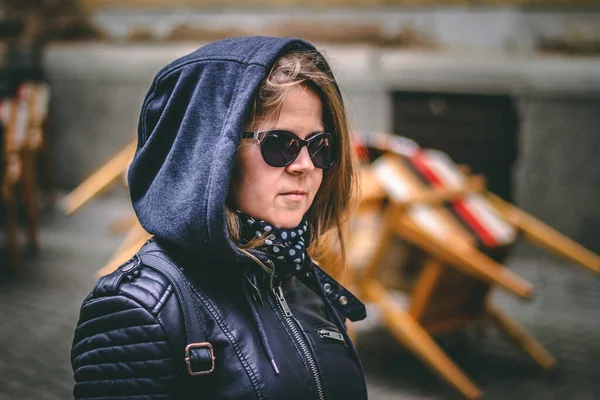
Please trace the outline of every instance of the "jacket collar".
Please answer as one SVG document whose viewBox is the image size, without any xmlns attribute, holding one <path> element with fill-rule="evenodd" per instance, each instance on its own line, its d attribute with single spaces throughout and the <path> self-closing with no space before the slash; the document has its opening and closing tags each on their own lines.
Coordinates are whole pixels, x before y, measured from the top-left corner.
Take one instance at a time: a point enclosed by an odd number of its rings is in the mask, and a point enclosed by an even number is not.
<svg viewBox="0 0 600 400">
<path fill-rule="evenodd" d="M 347 289 L 329 275 L 313 261 L 308 256 L 301 265 L 301 269 L 294 271 L 293 275 L 321 296 L 337 310 L 341 314 L 352 321 L 359 321 L 366 318 L 366 309 L 363 303 L 359 300 Z M 148 240 L 148 246 L 158 246 L 159 248 L 172 250 L 171 254 L 185 264 L 192 265 L 197 262 L 197 256 L 180 247 L 164 241 L 157 242 L 155 238 Z M 255 250 L 248 251 L 263 263 L 271 268 L 275 267 L 269 255 L 263 252 Z M 197 270 L 191 269 L 187 272 L 193 275 L 201 272 Z M 244 259 L 256 265 L 254 261 L 247 257 Z M 278 279 L 285 279 L 285 277 L 278 277 Z M 216 274 L 218 269 L 213 270 Z M 202 273 L 207 273 L 204 269 Z"/>
<path fill-rule="evenodd" d="M 366 309 L 363 303 L 347 289 L 329 275 L 308 256 L 300 269 L 293 270 L 293 275 L 334 306 L 337 311 L 353 322 L 362 320 L 366 318 Z M 253 250 L 252 254 L 269 267 L 274 268 L 274 264 L 267 254 L 259 251 Z"/>
</svg>

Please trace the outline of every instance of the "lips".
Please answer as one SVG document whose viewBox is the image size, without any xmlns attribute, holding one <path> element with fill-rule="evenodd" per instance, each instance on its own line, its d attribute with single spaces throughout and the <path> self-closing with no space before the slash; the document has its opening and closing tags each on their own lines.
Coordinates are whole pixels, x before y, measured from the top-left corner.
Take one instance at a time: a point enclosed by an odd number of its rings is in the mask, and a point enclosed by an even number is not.
<svg viewBox="0 0 600 400">
<path fill-rule="evenodd" d="M 283 198 L 289 201 L 297 202 L 301 202 L 305 200 L 306 198 L 306 191 L 296 190 L 294 191 L 290 191 L 284 192 L 280 194 Z"/>
<path fill-rule="evenodd" d="M 294 191 L 289 191 L 281 193 L 283 195 L 306 195 L 306 191 L 296 190 Z"/>
</svg>

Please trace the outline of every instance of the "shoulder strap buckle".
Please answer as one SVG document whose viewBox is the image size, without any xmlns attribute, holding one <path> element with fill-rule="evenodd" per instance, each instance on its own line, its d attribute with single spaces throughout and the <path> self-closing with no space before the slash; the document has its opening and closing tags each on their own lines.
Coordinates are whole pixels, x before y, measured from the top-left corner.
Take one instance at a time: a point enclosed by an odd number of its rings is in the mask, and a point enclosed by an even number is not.
<svg viewBox="0 0 600 400">
<path fill-rule="evenodd" d="M 202 342 L 200 343 L 191 343 L 186 346 L 185 351 L 185 361 L 188 373 L 191 376 L 203 375 L 213 373 L 215 366 L 215 359 L 213 347 L 210 342 Z M 205 368 L 203 369 L 197 370 L 197 368 Z M 207 368 L 209 364 L 211 368 Z"/>
</svg>

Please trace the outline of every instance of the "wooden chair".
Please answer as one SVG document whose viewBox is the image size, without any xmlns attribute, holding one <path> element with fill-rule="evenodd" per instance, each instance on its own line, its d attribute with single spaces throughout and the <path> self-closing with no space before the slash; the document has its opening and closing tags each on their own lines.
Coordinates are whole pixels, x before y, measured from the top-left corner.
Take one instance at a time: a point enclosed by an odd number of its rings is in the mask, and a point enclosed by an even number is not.
<svg viewBox="0 0 600 400">
<path fill-rule="evenodd" d="M 54 205 L 55 193 L 53 176 L 52 171 L 52 163 L 50 151 L 48 130 L 50 93 L 50 89 L 49 85 L 38 72 L 34 70 L 30 79 L 22 85 L 21 94 L 28 103 L 29 111 L 30 109 L 26 145 L 24 151 L 30 153 L 32 159 L 31 168 L 40 172 L 36 185 L 44 190 L 47 204 Z"/>
<path fill-rule="evenodd" d="M 20 248 L 18 239 L 19 231 L 18 213 L 19 197 L 19 187 L 23 188 L 24 176 L 30 172 L 24 164 L 21 150 L 26 137 L 27 129 L 28 109 L 27 104 L 22 104 L 19 99 L 17 86 L 14 82 L 10 81 L 11 77 L 3 70 L 3 84 L 5 91 L 0 102 L 0 120 L 3 128 L 2 149 L 2 200 L 4 205 L 7 230 L 7 238 L 9 250 L 10 267 L 17 268 L 20 263 Z M 28 229 L 28 236 L 30 247 L 35 247 L 38 243 L 35 229 Z"/>
<path fill-rule="evenodd" d="M 81 183 L 61 201 L 61 207 L 67 215 L 73 214 L 102 193 L 120 181 L 125 187 L 127 184 L 125 178 L 126 173 L 134 155 L 137 144 L 137 140 L 132 140 L 129 144 L 119 151 Z M 99 271 L 97 275 L 102 276 L 112 272 L 121 264 L 129 259 L 151 236 L 143 229 L 132 210 L 131 214 L 113 223 L 110 229 L 110 234 L 116 234 L 127 232 L 123 241 L 111 258 Z"/>
<path fill-rule="evenodd" d="M 442 350 L 433 339 L 434 335 L 453 331 L 483 320 L 492 320 L 532 358 L 545 369 L 553 368 L 555 359 L 522 328 L 490 302 L 489 295 L 492 288 L 498 287 L 524 299 L 531 298 L 533 289 L 530 284 L 506 268 L 501 262 L 511 245 L 522 236 L 596 272 L 600 272 L 600 258 L 512 205 L 485 191 L 484 180 L 480 177 L 468 176 L 442 153 L 419 149 L 417 145 L 405 147 L 388 153 L 363 170 L 363 203 L 355 219 L 355 223 L 370 213 L 369 221 L 376 219 L 375 230 L 364 230 L 364 223 L 351 237 L 350 249 L 360 253 L 349 258 L 357 261 L 365 249 L 365 243 L 371 242 L 374 248 L 362 269 L 353 272 L 359 295 L 364 301 L 373 303 L 381 312 L 383 322 L 394 337 L 467 398 L 480 398 L 481 391 Z M 389 259 L 398 240 L 409 249 Z"/>
<path fill-rule="evenodd" d="M 132 257 L 152 235 L 146 232 L 136 219 L 136 221 L 130 229 L 119 247 L 108 262 L 98 271 L 97 276 L 100 277 L 108 274 L 112 272 L 122 264 Z"/>
<path fill-rule="evenodd" d="M 20 166 L 18 158 L 15 154 L 7 152 L 5 143 L 6 135 L 4 125 L 0 129 L 0 181 L 1 199 L 4 210 L 4 220 L 6 227 L 6 232 L 9 262 L 10 267 L 16 268 L 20 263 L 20 254 L 18 237 L 19 231 L 17 203 L 14 188 L 20 174 Z"/>
<path fill-rule="evenodd" d="M 0 107 L 0 119 L 4 128 L 3 143 L 3 166 L 4 176 L 2 188 L 2 196 L 6 212 L 10 263 L 14 268 L 19 264 L 18 235 L 18 206 L 22 204 L 26 220 L 26 229 L 27 241 L 30 249 L 37 249 L 39 245 L 39 211 L 36 157 L 43 147 L 44 139 L 44 128 L 47 118 L 50 91 L 48 85 L 41 78 L 41 65 L 28 62 L 36 59 L 31 59 L 26 63 L 22 63 L 16 58 L 19 54 L 11 47 L 4 46 L 1 51 L 4 56 L 3 84 L 9 91 L 3 96 Z M 46 177 L 51 177 L 48 162 L 43 169 Z M 53 188 L 49 179 L 46 185 L 51 193 Z M 49 159 L 48 154 L 44 159 Z"/>
<path fill-rule="evenodd" d="M 72 214 L 116 183 L 126 172 L 135 152 L 137 141 L 133 140 L 126 146 L 118 152 L 62 199 L 61 204 L 62 210 L 68 215 Z"/>
<path fill-rule="evenodd" d="M 22 195 L 27 223 L 26 228 L 29 247 L 35 249 L 39 248 L 39 209 L 40 205 L 38 189 L 39 185 L 37 163 L 39 156 L 44 147 L 45 137 L 44 127 L 47 116 L 50 91 L 46 83 L 28 76 L 26 80 L 19 85 L 14 105 L 17 110 L 16 112 L 18 121 L 13 135 L 15 139 L 12 145 L 15 151 L 19 153 L 21 159 L 22 171 L 21 179 Z M 44 156 L 45 163 L 42 169 L 47 180 L 47 187 L 52 193 L 51 176 L 48 154 Z"/>
</svg>

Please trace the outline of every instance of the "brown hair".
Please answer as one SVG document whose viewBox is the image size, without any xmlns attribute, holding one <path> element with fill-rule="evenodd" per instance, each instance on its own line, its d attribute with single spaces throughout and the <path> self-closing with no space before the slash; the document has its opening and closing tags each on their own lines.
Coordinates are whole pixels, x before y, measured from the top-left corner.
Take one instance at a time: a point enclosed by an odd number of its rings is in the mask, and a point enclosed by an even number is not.
<svg viewBox="0 0 600 400">
<path fill-rule="evenodd" d="M 322 266 L 339 280 L 345 269 L 346 262 L 345 241 L 348 217 L 358 198 L 358 181 L 355 157 L 352 150 L 350 130 L 343 101 L 335 80 L 323 55 L 319 51 L 312 51 L 294 51 L 286 54 L 279 58 L 258 91 L 245 125 L 250 130 L 268 118 L 278 117 L 281 106 L 288 92 L 294 87 L 303 86 L 314 90 L 321 99 L 323 110 L 323 123 L 326 131 L 333 133 L 338 143 L 338 158 L 332 167 L 324 171 L 323 180 L 310 208 L 306 213 L 312 240 L 309 247 L 310 256 L 320 262 L 327 256 L 327 262 Z M 236 213 L 228 207 L 226 211 L 229 233 L 234 242 L 240 242 L 240 221 Z M 339 257 L 331 262 L 329 256 L 333 245 L 338 247 Z M 253 241 L 242 248 L 257 247 L 260 241 Z"/>
</svg>

